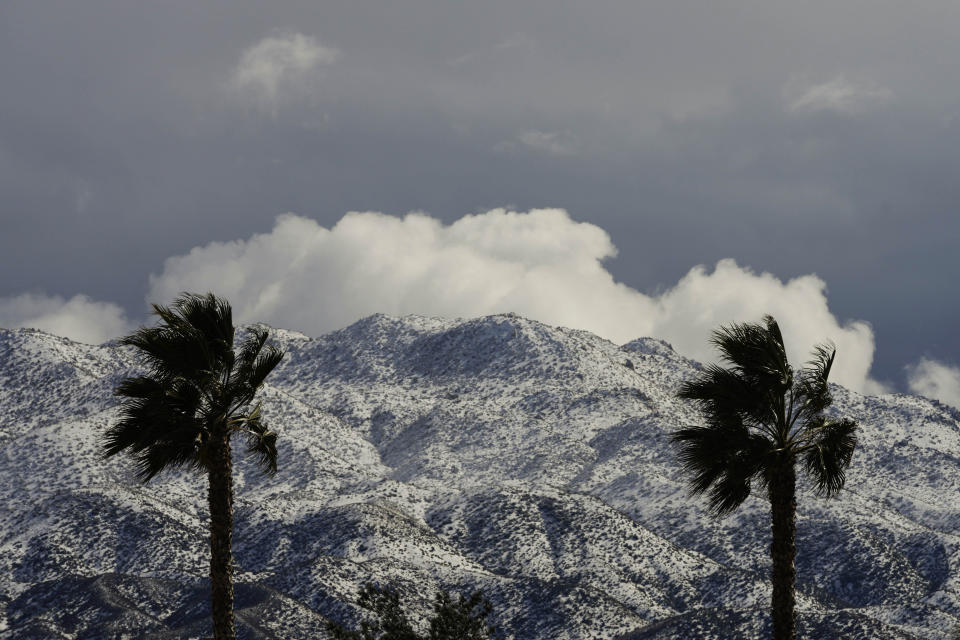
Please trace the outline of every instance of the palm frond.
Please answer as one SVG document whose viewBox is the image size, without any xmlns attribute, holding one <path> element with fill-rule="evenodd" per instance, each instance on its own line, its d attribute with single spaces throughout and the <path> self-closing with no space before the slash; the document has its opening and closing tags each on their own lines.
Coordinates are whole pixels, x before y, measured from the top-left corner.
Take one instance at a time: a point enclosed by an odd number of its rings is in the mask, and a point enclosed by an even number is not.
<svg viewBox="0 0 960 640">
<path fill-rule="evenodd" d="M 141 361 L 150 371 L 150 375 L 162 379 L 173 379 L 179 377 L 199 378 L 209 376 L 211 368 L 206 342 L 198 331 L 189 327 L 179 327 L 160 326 L 156 327 L 142 327 L 120 340 L 121 344 L 134 347 Z"/>
<path fill-rule="evenodd" d="M 186 323 L 200 331 L 210 339 L 225 342 L 232 347 L 235 330 L 232 320 L 232 309 L 227 301 L 210 293 L 202 295 L 184 292 L 173 302 L 173 307 Z"/>
<path fill-rule="evenodd" d="M 226 367 L 232 366 L 233 326 L 229 324 L 231 313 L 226 302 L 210 294 L 204 296 L 184 293 L 169 307 L 153 304 L 154 311 L 161 323 L 153 327 L 142 327 L 121 340 L 121 344 L 135 347 L 145 364 L 156 374 L 169 377 L 182 376 L 187 377 L 210 376 Z"/>
<path fill-rule="evenodd" d="M 784 342 L 779 325 L 772 315 L 766 313 L 763 317 L 762 321 L 769 335 L 778 346 L 779 344 L 779 352 L 783 354 L 785 360 Z"/>
<path fill-rule="evenodd" d="M 164 394 L 165 387 L 155 378 L 147 376 L 135 376 L 121 380 L 114 391 L 114 395 L 129 398 L 145 399 L 150 398 L 159 397 Z"/>
<path fill-rule="evenodd" d="M 773 432 L 765 427 L 776 422 L 774 407 L 768 400 L 764 389 L 757 389 L 737 371 L 727 369 L 715 364 L 708 364 L 697 378 L 683 382 L 676 396 L 680 398 L 694 401 L 709 423 L 723 424 L 732 420 L 757 427 L 773 436 Z"/>
<path fill-rule="evenodd" d="M 813 374 L 815 378 L 825 383 L 829 377 L 830 372 L 832 368 L 836 353 L 836 349 L 832 342 L 827 342 L 829 343 L 816 345 L 814 348 L 811 360 L 807 363 L 808 365 L 805 369 Z"/>
<path fill-rule="evenodd" d="M 808 440 L 803 456 L 804 464 L 807 472 L 813 481 L 818 494 L 829 497 L 836 495 L 845 485 L 845 470 L 849 467 L 857 441 L 856 429 L 857 425 L 855 421 L 847 419 L 836 421 L 823 420 L 818 424 L 809 426 L 806 436 Z"/>
<path fill-rule="evenodd" d="M 253 365 L 265 344 L 268 338 L 268 331 L 262 327 L 252 327 L 243 341 L 239 346 L 235 369 L 235 375 L 240 378 L 245 378 L 249 377 Z"/>
<path fill-rule="evenodd" d="M 136 475 L 142 482 L 147 482 L 161 472 L 173 468 L 187 467 L 197 471 L 203 471 L 207 470 L 199 440 L 187 442 L 182 439 L 154 441 L 150 447 L 134 454 L 136 465 Z"/>
<path fill-rule="evenodd" d="M 711 343 L 719 350 L 722 361 L 726 362 L 752 386 L 758 389 L 784 390 L 792 384 L 792 371 L 788 362 L 779 326 L 771 316 L 764 316 L 764 325 L 748 323 L 737 323 L 721 327 L 713 332 Z"/>
<path fill-rule="evenodd" d="M 678 458 L 682 468 L 693 477 L 690 483 L 690 493 L 695 496 L 704 493 L 722 476 L 726 469 L 728 456 L 723 454 L 727 442 L 722 433 L 715 429 L 695 426 L 676 431 L 671 434 L 671 441 L 679 447 Z"/>
<path fill-rule="evenodd" d="M 259 402 L 248 415 L 236 417 L 232 422 L 236 430 L 242 432 L 246 438 L 247 452 L 264 472 L 273 476 L 277 470 L 277 450 L 276 446 L 277 434 L 268 428 L 261 415 L 261 406 Z"/>
<path fill-rule="evenodd" d="M 232 309 L 227 301 L 210 293 L 203 295 L 184 292 L 172 303 L 176 311 L 190 327 L 194 328 L 203 338 L 207 358 L 213 367 L 219 368 L 224 367 L 228 370 L 233 366 L 233 346 L 235 331 L 232 320 Z"/>
<path fill-rule="evenodd" d="M 239 348 L 235 366 L 230 376 L 228 393 L 233 400 L 233 409 L 239 409 L 251 403 L 267 377 L 283 358 L 285 354 L 272 345 L 265 344 L 268 336 L 266 330 L 255 327 L 241 344 Z"/>
<path fill-rule="evenodd" d="M 778 323 L 768 314 L 761 323 L 736 323 L 714 330 L 711 341 L 720 352 L 722 364 L 705 365 L 697 377 L 681 384 L 676 396 L 695 403 L 704 418 L 703 426 L 682 429 L 672 434 L 672 440 L 679 448 L 679 463 L 691 477 L 691 493 L 707 494 L 711 511 L 718 516 L 736 509 L 750 493 L 752 482 L 765 482 L 770 470 L 784 455 L 791 459 L 801 456 L 820 493 L 833 496 L 842 488 L 856 442 L 853 420 L 827 421 L 822 414 L 832 403 L 828 380 L 835 358 L 835 348 L 830 344 L 815 346 L 811 360 L 805 368 L 794 372 L 787 359 L 782 335 Z"/>
<path fill-rule="evenodd" d="M 138 476 L 145 482 L 168 466 L 175 467 L 194 462 L 198 455 L 198 448 L 205 441 L 207 433 L 202 420 L 198 419 L 196 408 L 199 402 L 199 393 L 195 386 L 182 381 L 171 385 L 163 385 L 156 380 L 141 376 L 122 381 L 115 392 L 125 399 L 120 406 L 120 419 L 108 429 L 103 438 L 103 455 L 109 457 L 128 449 L 138 462 Z"/>
<path fill-rule="evenodd" d="M 813 358 L 804 369 L 802 369 L 793 390 L 795 409 L 790 422 L 803 425 L 814 420 L 833 403 L 833 398 L 829 391 L 828 378 L 835 356 L 835 349 L 830 345 L 817 345 L 814 350 Z"/>
<path fill-rule="evenodd" d="M 285 355 L 283 351 L 271 345 L 266 345 L 255 361 L 249 376 L 248 385 L 254 389 L 259 389 L 264 382 L 266 378 L 281 361 Z"/>
<path fill-rule="evenodd" d="M 283 357 L 283 352 L 266 344 L 267 331 L 255 328 L 235 355 L 232 310 L 226 301 L 209 293 L 204 295 L 183 293 L 168 307 L 153 305 L 159 320 L 157 326 L 140 328 L 121 340 L 122 344 L 135 348 L 146 370 L 143 374 L 121 380 L 114 393 L 121 398 L 120 417 L 104 434 L 102 451 L 106 458 L 128 450 L 136 462 L 138 474 L 145 482 L 167 467 L 191 466 L 200 470 L 208 467 L 207 443 L 231 421 L 243 421 L 249 450 L 268 473 L 276 472 L 276 434 L 266 428 L 257 409 L 248 416 L 241 413 L 251 402 L 267 376 Z"/>
<path fill-rule="evenodd" d="M 137 463 L 137 476 L 145 482 L 167 467 L 177 467 L 189 464 L 198 467 L 203 466 L 198 455 L 202 442 L 203 432 L 187 424 L 176 427 L 165 421 L 158 420 L 148 423 L 142 420 L 135 422 L 129 419 L 120 421 L 111 427 L 104 438 L 104 456 L 109 457 L 128 449 Z"/>
<path fill-rule="evenodd" d="M 724 426 L 714 424 L 710 426 L 689 427 L 672 433 L 671 439 L 679 448 L 678 457 L 682 468 L 691 476 L 691 494 L 696 495 L 707 493 L 710 511 L 719 518 L 735 510 L 750 494 L 752 481 L 763 481 L 764 462 L 774 445 L 764 436 L 749 432 L 746 428 L 732 424 Z"/>
</svg>

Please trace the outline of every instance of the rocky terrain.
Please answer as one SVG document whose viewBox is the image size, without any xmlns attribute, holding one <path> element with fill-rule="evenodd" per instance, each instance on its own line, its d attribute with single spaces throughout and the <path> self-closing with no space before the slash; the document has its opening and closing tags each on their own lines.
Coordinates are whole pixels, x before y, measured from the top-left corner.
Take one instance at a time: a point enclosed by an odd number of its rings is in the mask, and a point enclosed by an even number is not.
<svg viewBox="0 0 960 640">
<path fill-rule="evenodd" d="M 508 314 L 464 321 L 377 315 L 320 338 L 274 329 L 273 341 L 288 352 L 263 391 L 264 413 L 279 435 L 280 471 L 271 479 L 237 456 L 235 541 L 238 627 L 242 638 L 323 638 L 325 619 L 356 622 L 356 591 L 368 580 L 397 587 L 415 612 L 427 612 L 436 589 L 481 590 L 493 601 L 497 624 L 505 638 L 537 640 L 760 638 L 768 634 L 769 513 L 762 495 L 751 497 L 736 514 L 717 521 L 706 515 L 703 501 L 690 498 L 667 437 L 670 431 L 698 421 L 695 412 L 673 397 L 678 384 L 698 368 L 661 341 L 644 338 L 619 346 L 586 332 L 551 327 Z M 33 330 L 0 332 L 0 638 L 198 638 L 208 632 L 205 478 L 187 472 L 167 474 L 142 485 L 127 458 L 101 459 L 98 439 L 117 414 L 113 386 L 136 368 L 131 352 L 112 344 L 89 346 Z M 945 639 L 960 617 L 960 412 L 929 399 L 903 395 L 865 397 L 835 386 L 835 411 L 861 421 L 860 440 L 843 494 L 828 502 L 803 489 L 798 497 L 798 573 L 800 638 Z"/>
</svg>

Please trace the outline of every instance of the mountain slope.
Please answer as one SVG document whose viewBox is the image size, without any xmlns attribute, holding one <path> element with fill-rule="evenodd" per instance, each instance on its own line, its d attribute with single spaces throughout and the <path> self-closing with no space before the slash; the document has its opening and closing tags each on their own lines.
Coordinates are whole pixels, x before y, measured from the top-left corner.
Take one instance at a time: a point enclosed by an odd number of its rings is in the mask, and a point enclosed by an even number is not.
<svg viewBox="0 0 960 640">
<path fill-rule="evenodd" d="M 484 589 L 508 638 L 761 638 L 767 629 L 769 516 L 763 496 L 751 497 L 740 511 L 723 520 L 710 519 L 700 501 L 691 499 L 668 441 L 669 432 L 698 418 L 674 396 L 677 385 L 699 367 L 656 339 L 639 339 L 620 347 L 586 332 L 550 327 L 509 314 L 472 320 L 374 316 L 320 338 L 274 329 L 272 339 L 289 353 L 265 386 L 264 413 L 279 433 L 280 472 L 269 479 L 237 456 L 235 545 L 238 587 L 238 627 L 243 638 L 323 637 L 323 619 L 357 621 L 356 592 L 367 580 L 393 584 L 406 594 L 414 614 L 428 611 L 434 589 Z M 114 345 L 84 345 L 31 330 L 0 331 L 0 490 L 0 637 L 199 637 L 207 630 L 205 479 L 188 473 L 167 475 L 140 486 L 127 459 L 101 460 L 97 440 L 117 414 L 111 388 L 136 367 L 129 352 Z M 909 396 L 866 397 L 835 387 L 835 412 L 857 418 L 863 426 L 847 485 L 839 498 L 825 502 L 801 487 L 798 503 L 798 601 L 801 638 L 943 638 L 960 617 L 960 414 L 931 400 Z"/>
</svg>

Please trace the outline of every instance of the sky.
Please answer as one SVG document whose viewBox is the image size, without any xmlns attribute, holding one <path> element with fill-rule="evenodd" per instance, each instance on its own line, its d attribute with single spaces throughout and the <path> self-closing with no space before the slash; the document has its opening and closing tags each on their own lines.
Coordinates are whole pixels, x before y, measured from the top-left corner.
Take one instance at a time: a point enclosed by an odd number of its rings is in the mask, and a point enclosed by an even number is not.
<svg viewBox="0 0 960 640">
<path fill-rule="evenodd" d="M 0 327 L 34 326 L 92 343 L 115 337 L 148 320 L 149 302 L 169 303 L 180 290 L 212 290 L 231 299 L 241 322 L 261 321 L 318 336 L 374 312 L 465 317 L 511 311 L 550 323 L 585 328 L 621 343 L 644 334 L 664 338 L 689 357 L 711 359 L 708 334 L 716 325 L 774 314 L 784 327 L 791 357 L 802 362 L 813 343 L 829 339 L 838 346 L 836 380 L 862 392 L 911 391 L 960 407 L 960 341 L 957 337 L 960 218 L 960 38 L 960 4 L 950 1 L 713 2 L 397 1 L 74 2 L 7 0 L 0 10 Z"/>
</svg>

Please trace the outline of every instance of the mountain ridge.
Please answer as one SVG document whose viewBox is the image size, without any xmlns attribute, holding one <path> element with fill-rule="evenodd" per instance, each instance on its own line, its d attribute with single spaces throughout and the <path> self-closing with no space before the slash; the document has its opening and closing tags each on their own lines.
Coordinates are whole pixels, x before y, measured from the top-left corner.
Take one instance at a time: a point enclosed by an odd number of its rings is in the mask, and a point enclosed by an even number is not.
<svg viewBox="0 0 960 640">
<path fill-rule="evenodd" d="M 498 626 L 515 639 L 761 637 L 767 627 L 769 510 L 762 496 L 751 496 L 741 511 L 719 521 L 707 517 L 702 501 L 691 499 L 666 435 L 696 420 L 695 411 L 674 397 L 676 386 L 700 367 L 657 339 L 641 338 L 619 346 L 584 331 L 552 327 L 511 314 L 463 320 L 375 315 L 319 338 L 275 328 L 270 338 L 288 354 L 264 388 L 264 415 L 279 432 L 280 472 L 266 479 L 237 455 L 235 545 L 238 587 L 259 614 L 237 617 L 242 638 L 321 637 L 324 618 L 357 621 L 356 590 L 366 580 L 394 583 L 407 596 L 415 613 L 428 611 L 433 589 L 483 589 L 494 602 Z M 204 634 L 203 604 L 173 612 L 117 593 L 161 591 L 177 602 L 205 592 L 206 562 L 204 478 L 184 472 L 139 485 L 127 459 L 100 460 L 97 439 L 116 414 L 112 387 L 137 367 L 129 351 L 114 344 L 85 345 L 32 330 L 0 331 L 0 398 L 8 416 L 0 428 L 0 574 L 12 577 L 0 590 L 0 637 L 121 637 L 145 625 L 157 638 Z M 834 386 L 835 411 L 862 421 L 861 436 L 846 489 L 838 500 L 822 501 L 804 487 L 798 495 L 798 609 L 801 637 L 942 638 L 960 616 L 960 499 L 960 413 L 933 400 L 903 395 L 868 397 Z M 69 615 L 38 609 L 31 602 L 79 599 L 91 583 L 109 596 Z"/>
</svg>

